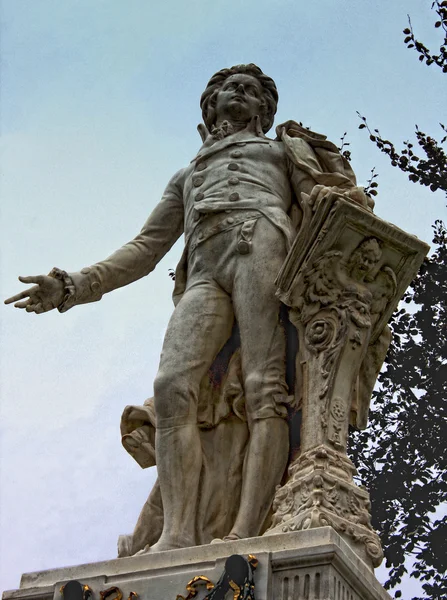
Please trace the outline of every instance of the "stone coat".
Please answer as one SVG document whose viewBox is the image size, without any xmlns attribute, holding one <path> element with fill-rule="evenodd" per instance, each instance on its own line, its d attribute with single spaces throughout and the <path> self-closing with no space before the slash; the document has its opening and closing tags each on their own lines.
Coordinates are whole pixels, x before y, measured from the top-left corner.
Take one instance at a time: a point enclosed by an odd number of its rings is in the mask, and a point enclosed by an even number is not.
<svg viewBox="0 0 447 600">
<path fill-rule="evenodd" d="M 204 144 L 189 166 L 177 172 L 169 182 L 161 199 L 136 237 L 103 261 L 70 274 L 77 292 L 58 309 L 63 312 L 76 305 L 100 300 L 103 294 L 133 282 L 149 274 L 182 234 L 185 233 L 185 249 L 177 267 L 173 297 L 176 305 L 185 289 L 187 278 L 187 256 L 192 243 L 198 246 L 210 236 L 239 225 L 247 215 L 255 213 L 268 219 L 281 231 L 289 248 L 296 235 L 305 235 L 310 224 L 313 210 L 308 200 L 313 189 L 318 186 L 332 189 L 348 197 L 357 191 L 355 176 L 348 162 L 326 137 L 304 128 L 292 120 L 276 127 L 276 140 L 267 138 L 259 127 L 250 125 L 247 129 L 215 142 L 211 145 Z M 362 428 L 366 427 L 370 396 L 390 339 L 387 331 L 376 347 L 372 348 L 361 369 L 358 388 L 353 401 L 353 423 Z"/>
<path fill-rule="evenodd" d="M 187 168 L 178 171 L 169 182 L 161 199 L 137 236 L 106 259 L 71 275 L 77 292 L 69 305 L 61 306 L 61 313 L 75 305 L 100 300 L 103 294 L 133 282 L 150 273 L 181 235 L 185 233 L 185 252 L 177 269 L 174 296 L 175 302 L 184 290 L 187 272 L 186 257 L 190 240 L 196 232 L 199 239 L 204 232 L 200 230 L 208 215 L 222 214 L 222 223 L 216 232 L 236 226 L 238 223 L 225 223 L 245 211 L 257 212 L 267 218 L 282 231 L 290 248 L 297 231 L 297 226 L 302 219 L 303 196 L 308 196 L 317 182 L 315 174 L 323 175 L 323 168 L 310 143 L 300 138 L 284 141 L 288 134 L 282 134 L 283 141 L 267 139 L 261 132 L 256 135 L 250 131 L 245 130 L 219 141 L 208 147 L 203 147 Z"/>
</svg>

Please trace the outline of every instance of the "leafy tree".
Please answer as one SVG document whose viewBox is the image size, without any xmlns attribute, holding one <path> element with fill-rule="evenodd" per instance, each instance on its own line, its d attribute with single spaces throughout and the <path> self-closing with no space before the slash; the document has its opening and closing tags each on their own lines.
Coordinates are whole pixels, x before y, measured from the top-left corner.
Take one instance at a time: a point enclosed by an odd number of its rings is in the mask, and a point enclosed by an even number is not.
<svg viewBox="0 0 447 600">
<path fill-rule="evenodd" d="M 425 599 L 438 600 L 447 598 L 447 516 L 442 514 L 447 498 L 447 460 L 445 446 L 447 435 L 447 229 L 439 219 L 434 225 L 434 252 L 425 262 L 391 321 L 393 340 L 375 391 L 368 430 L 351 435 L 350 454 L 358 469 L 360 482 L 370 490 L 374 526 L 380 531 L 387 565 L 391 569 L 385 587 L 389 589 L 397 587 L 410 564 L 410 576 L 422 581 Z M 408 174 L 410 181 L 427 186 L 433 191 L 442 190 L 447 193 L 447 156 L 443 148 L 447 135 L 439 141 L 416 128 L 416 140 L 425 157 L 417 156 L 411 142 L 405 142 L 400 151 L 376 129 L 371 131 L 365 117 L 359 115 L 362 121 L 360 128 L 369 131 L 371 141 L 390 158 L 391 164 Z M 411 22 L 404 31 L 406 47 L 417 50 L 420 60 L 429 66 L 434 64 L 447 74 L 447 1 L 434 1 L 432 7 L 438 16 L 434 27 L 443 29 L 445 38 L 438 54 L 434 54 L 421 42 L 416 39 Z M 397 589 L 394 597 L 401 598 L 401 591 Z"/>
<path fill-rule="evenodd" d="M 359 125 L 359 129 L 367 129 L 370 135 L 370 140 L 375 143 L 379 150 L 388 155 L 392 166 L 397 167 L 402 171 L 407 173 L 410 181 L 429 187 L 431 191 L 442 190 L 447 191 L 447 155 L 442 146 L 447 141 L 447 135 L 443 135 L 439 143 L 435 138 L 423 132 L 416 126 L 416 136 L 417 142 L 426 157 L 421 158 L 415 154 L 414 145 L 408 141 L 403 142 L 403 148 L 399 151 L 392 142 L 383 137 L 377 129 L 371 130 L 365 117 L 357 113 L 363 122 Z M 435 27 L 444 30 L 443 41 L 437 54 L 433 54 L 422 42 L 416 40 L 410 18 L 408 17 L 410 27 L 403 30 L 405 37 L 404 41 L 408 48 L 414 48 L 419 55 L 419 60 L 429 66 L 434 64 L 442 68 L 442 73 L 447 73 L 447 0 L 435 0 L 431 6 L 435 11 L 438 19 L 435 23 Z M 440 123 L 443 134 L 447 132 L 446 126 Z"/>
</svg>

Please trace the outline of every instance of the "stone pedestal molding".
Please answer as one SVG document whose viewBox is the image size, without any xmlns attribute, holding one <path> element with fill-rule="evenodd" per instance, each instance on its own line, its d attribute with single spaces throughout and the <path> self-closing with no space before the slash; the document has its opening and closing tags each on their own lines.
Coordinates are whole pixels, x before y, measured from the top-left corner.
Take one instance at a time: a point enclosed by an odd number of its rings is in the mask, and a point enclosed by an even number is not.
<svg viewBox="0 0 447 600">
<path fill-rule="evenodd" d="M 63 600 L 61 587 L 69 581 L 76 580 L 91 590 L 91 600 L 101 600 L 101 592 L 116 588 L 115 598 L 122 594 L 123 599 L 133 598 L 139 600 L 176 600 L 177 595 L 187 596 L 186 585 L 195 577 L 202 576 L 215 584 L 222 574 L 226 560 L 232 553 L 244 556 L 253 555 L 259 560 L 254 574 L 255 600 L 391 600 L 389 596 L 376 579 L 372 571 L 330 526 L 307 530 L 260 537 L 119 559 L 34 573 L 23 574 L 20 589 L 3 592 L 3 600 Z M 209 591 L 206 586 L 198 584 L 195 600 L 202 600 Z"/>
<path fill-rule="evenodd" d="M 370 525 L 370 504 L 368 491 L 353 484 L 352 475 L 355 470 L 350 460 L 346 457 L 322 445 L 300 455 L 289 470 L 289 479 L 286 485 L 280 488 L 276 494 L 273 507 L 274 515 L 271 527 L 266 535 L 277 533 L 303 530 L 331 525 L 351 546 L 365 562 L 377 567 L 381 562 L 383 555 L 379 537 Z"/>
</svg>

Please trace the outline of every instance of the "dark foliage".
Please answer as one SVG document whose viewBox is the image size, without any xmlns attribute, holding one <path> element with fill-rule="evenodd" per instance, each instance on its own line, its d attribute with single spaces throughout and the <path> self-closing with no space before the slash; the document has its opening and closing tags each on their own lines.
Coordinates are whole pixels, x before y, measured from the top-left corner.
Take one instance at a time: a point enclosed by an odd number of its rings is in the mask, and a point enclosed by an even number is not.
<svg viewBox="0 0 447 600">
<path fill-rule="evenodd" d="M 447 190 L 447 155 L 441 145 L 447 140 L 447 136 L 444 136 L 440 142 L 423 132 L 416 126 L 416 134 L 417 142 L 424 153 L 425 157 L 421 158 L 414 153 L 414 145 L 408 141 L 404 141 L 402 150 L 398 151 L 392 142 L 382 137 L 378 129 L 374 129 L 374 134 L 370 129 L 365 117 L 358 113 L 359 117 L 363 121 L 358 128 L 366 128 L 370 134 L 370 140 L 375 143 L 379 150 L 389 156 L 392 166 L 397 167 L 402 171 L 408 173 L 409 180 L 429 187 L 431 191 L 443 190 Z M 445 133 L 447 131 L 444 125 L 440 123 L 440 126 Z"/>
<path fill-rule="evenodd" d="M 375 170 L 375 166 L 371 170 L 371 175 L 364 188 L 364 192 L 369 196 L 372 197 L 377 195 L 378 193 L 378 182 L 374 180 L 378 177 L 378 175 Z"/>
<path fill-rule="evenodd" d="M 409 49 L 414 48 L 419 55 L 419 60 L 429 66 L 434 64 L 441 68 L 443 73 L 447 73 L 447 0 L 442 1 L 436 0 L 432 3 L 431 8 L 435 10 L 437 17 L 435 24 L 435 28 L 442 28 L 443 32 L 443 41 L 437 54 L 432 53 L 423 43 L 415 38 L 410 16 L 408 16 L 409 27 L 403 30 L 405 37 L 404 42 Z"/>
<path fill-rule="evenodd" d="M 371 130 L 365 117 L 358 113 L 362 122 L 359 126 L 360 129 L 366 129 L 369 133 L 371 141 L 375 143 L 379 150 L 388 155 L 392 166 L 397 167 L 407 174 L 410 181 L 429 187 L 431 191 L 442 190 L 447 191 L 447 155 L 442 146 L 447 141 L 447 128 L 440 122 L 440 126 L 443 133 L 440 141 L 422 131 L 416 126 L 416 137 L 417 143 L 424 156 L 420 157 L 415 153 L 414 145 L 408 141 L 404 142 L 402 150 L 397 150 L 393 142 L 383 137 L 377 129 Z M 409 21 L 410 27 L 403 30 L 405 36 L 404 41 L 409 48 L 414 48 L 419 54 L 419 60 L 429 65 L 435 64 L 442 68 L 443 72 L 447 74 L 447 0 L 441 1 L 437 0 L 430 6 L 435 10 L 437 17 L 435 28 L 442 28 L 444 35 L 442 44 L 437 54 L 432 54 L 426 46 L 415 38 L 410 18 Z"/>
<path fill-rule="evenodd" d="M 387 565 L 390 569 L 387 589 L 396 588 L 409 569 L 411 576 L 422 581 L 425 600 L 439 600 L 447 598 L 447 517 L 445 511 L 447 496 L 447 459 L 446 450 L 447 428 L 447 308 L 446 303 L 447 281 L 447 229 L 439 219 L 434 226 L 434 252 L 425 262 L 390 323 L 393 333 L 393 340 L 374 394 L 369 426 L 366 431 L 354 433 L 350 443 L 350 454 L 358 469 L 360 482 L 371 491 L 373 523 L 381 535 Z M 364 116 L 359 115 L 362 121 L 360 128 L 369 131 L 371 141 L 390 158 L 391 164 L 408 174 L 410 181 L 429 187 L 432 191 L 441 190 L 447 193 L 447 157 L 442 145 L 447 140 L 445 135 L 439 142 L 416 128 L 417 141 L 425 156 L 421 158 L 415 154 L 411 143 L 405 142 L 401 151 L 397 151 L 393 143 L 383 138 L 377 129 L 371 131 Z M 405 44 L 419 53 L 419 59 L 428 65 L 435 64 L 447 72 L 446 38 L 447 24 L 447 1 L 432 3 L 438 18 L 434 27 L 444 29 L 444 43 L 436 56 L 415 38 L 412 26 L 404 30 Z M 397 588 L 394 596 L 399 599 L 402 595 Z"/>
<path fill-rule="evenodd" d="M 346 160 L 350 161 L 351 159 L 351 153 L 347 148 L 350 144 L 350 143 L 346 141 L 346 137 L 347 133 L 346 131 L 340 139 L 341 144 L 338 148 L 339 151 Z"/>
</svg>

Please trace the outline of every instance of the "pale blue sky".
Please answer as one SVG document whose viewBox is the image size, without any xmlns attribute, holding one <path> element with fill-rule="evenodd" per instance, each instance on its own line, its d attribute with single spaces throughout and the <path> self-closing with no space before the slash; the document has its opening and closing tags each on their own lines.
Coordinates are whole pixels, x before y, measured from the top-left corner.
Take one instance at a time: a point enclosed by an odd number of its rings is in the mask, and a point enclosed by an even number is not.
<svg viewBox="0 0 447 600">
<path fill-rule="evenodd" d="M 2 145 L 2 298 L 22 289 L 16 276 L 48 272 L 54 265 L 72 271 L 101 259 L 135 235 L 159 199 L 170 176 L 191 160 L 201 143 L 195 127 L 200 120 L 199 98 L 210 76 L 222 67 L 253 61 L 277 81 L 280 98 L 276 124 L 293 118 L 337 141 L 347 130 L 359 183 L 365 183 L 374 165 L 380 174 L 376 214 L 430 242 L 432 221 L 445 215 L 443 195 L 411 185 L 399 171 L 393 170 L 358 128 L 357 109 L 396 143 L 412 135 L 414 123 L 436 135 L 447 99 L 440 69 L 424 67 L 404 45 L 402 33 L 409 11 L 417 34 L 434 48 L 439 41 L 427 0 L 321 0 L 315 3 L 287 0 L 146 1 L 142 0 L 2 0 L 1 5 L 2 82 L 1 111 Z M 155 476 L 154 469 L 142 471 L 120 446 L 119 417 L 125 404 L 139 403 L 151 395 L 164 331 L 172 308 L 169 269 L 175 266 L 182 248 L 179 242 L 149 278 L 109 295 L 99 303 L 78 307 L 66 314 L 30 315 L 7 306 L 2 308 L 1 397 L 1 507 L 0 589 L 18 587 L 20 573 L 114 557 L 117 535 L 131 532 Z"/>
</svg>

